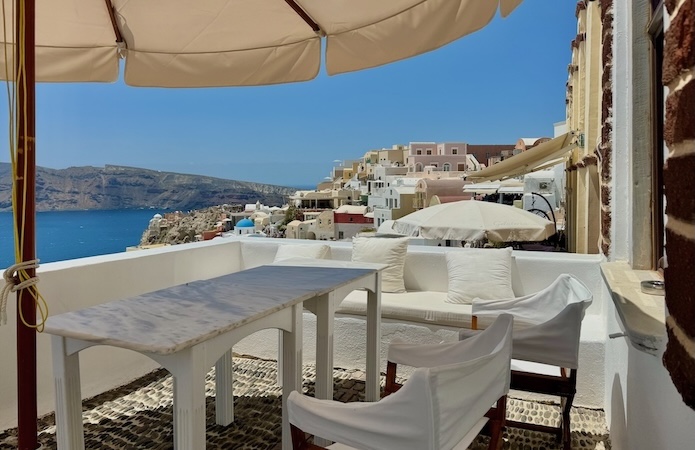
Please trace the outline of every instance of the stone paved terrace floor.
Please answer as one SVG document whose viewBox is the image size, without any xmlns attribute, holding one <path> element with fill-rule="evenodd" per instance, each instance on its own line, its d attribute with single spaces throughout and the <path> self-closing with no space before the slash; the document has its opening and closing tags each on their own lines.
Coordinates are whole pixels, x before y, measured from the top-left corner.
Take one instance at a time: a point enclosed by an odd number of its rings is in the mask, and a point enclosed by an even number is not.
<svg viewBox="0 0 695 450">
<path fill-rule="evenodd" d="M 172 410 L 172 378 L 162 369 L 151 373 L 131 383 L 83 402 L 86 449 L 173 449 Z M 207 449 L 280 449 L 281 389 L 276 386 L 276 362 L 235 356 L 234 392 L 235 400 L 235 422 L 227 427 L 214 424 L 214 368 L 207 378 Z M 611 449 L 603 411 L 580 408 L 572 408 L 572 449 Z M 541 423 L 556 424 L 559 416 L 559 408 L 555 405 L 524 401 L 510 397 L 508 405 L 508 418 L 535 420 Z M 552 435 L 507 427 L 504 436 L 504 449 L 547 450 L 559 448 Z M 335 385 L 335 400 L 356 401 L 364 397 L 364 375 L 361 371 L 336 369 L 334 373 Z M 50 413 L 39 420 L 39 441 L 43 449 L 56 449 L 54 416 Z M 0 449 L 13 449 L 17 447 L 16 428 L 0 432 Z M 313 396 L 314 366 L 304 366 L 305 392 Z M 487 438 L 480 435 L 469 448 L 475 450 L 487 448 Z"/>
</svg>

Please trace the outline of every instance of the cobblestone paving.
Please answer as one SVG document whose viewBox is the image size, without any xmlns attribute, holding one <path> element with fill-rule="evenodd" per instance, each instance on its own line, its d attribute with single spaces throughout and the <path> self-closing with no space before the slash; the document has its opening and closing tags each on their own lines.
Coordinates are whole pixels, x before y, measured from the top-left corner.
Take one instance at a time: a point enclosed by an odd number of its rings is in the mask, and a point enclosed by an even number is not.
<svg viewBox="0 0 695 450">
<path fill-rule="evenodd" d="M 83 402 L 85 430 L 85 447 L 91 449 L 173 449 L 172 412 L 172 379 L 165 370 L 157 370 L 131 383 Z M 214 370 L 207 375 L 207 449 L 278 449 L 281 436 L 280 424 L 281 390 L 275 383 L 277 364 L 273 361 L 236 357 L 234 370 L 235 422 L 227 427 L 214 424 Z M 611 449 L 603 411 L 580 408 L 572 408 L 572 449 Z M 555 405 L 524 401 L 510 397 L 508 404 L 508 418 L 555 425 L 559 419 L 559 408 Z M 548 450 L 559 448 L 553 435 L 507 427 L 504 436 L 504 449 L 535 450 Z M 361 371 L 335 369 L 335 400 L 352 401 L 364 399 L 364 375 Z M 50 414 L 39 419 L 39 441 L 43 449 L 56 449 L 54 415 Z M 17 449 L 16 428 L 0 432 L 0 449 Z M 487 449 L 487 438 L 479 436 L 469 449 Z M 304 380 L 313 380 L 314 366 L 305 366 Z M 312 381 L 305 381 L 304 391 L 313 396 L 314 386 Z"/>
</svg>

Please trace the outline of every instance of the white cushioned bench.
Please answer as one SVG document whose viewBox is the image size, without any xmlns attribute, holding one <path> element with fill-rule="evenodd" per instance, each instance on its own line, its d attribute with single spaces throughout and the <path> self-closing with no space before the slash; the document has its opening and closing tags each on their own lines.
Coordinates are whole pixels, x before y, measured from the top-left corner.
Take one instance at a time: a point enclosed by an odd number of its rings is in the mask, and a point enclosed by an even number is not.
<svg viewBox="0 0 695 450">
<path fill-rule="evenodd" d="M 395 337 L 416 342 L 433 343 L 458 339 L 458 328 L 469 328 L 472 308 L 470 304 L 455 304 L 446 302 L 449 285 L 446 256 L 447 251 L 466 251 L 467 249 L 413 245 L 409 245 L 402 274 L 406 292 L 400 293 L 382 292 L 382 348 Z M 601 256 L 542 252 L 514 251 L 511 269 L 513 296 L 521 296 L 537 292 L 551 284 L 560 274 L 571 273 L 587 285 L 594 294 L 594 301 L 587 311 L 582 326 L 578 391 L 574 404 L 591 407 L 601 407 L 604 399 L 598 394 L 603 391 L 603 356 L 605 340 L 604 290 L 599 267 Z M 359 343 L 363 338 L 366 314 L 366 292 L 354 291 L 341 303 L 336 314 L 335 335 L 335 365 L 341 367 L 359 367 L 363 350 Z M 239 255 L 241 270 L 273 262 L 279 245 L 329 245 L 328 259 L 351 261 L 352 242 L 338 242 L 279 239 L 240 239 Z M 267 335 L 245 342 L 237 350 L 243 353 L 249 353 L 261 357 L 274 358 L 274 339 Z M 312 313 L 305 311 L 305 339 L 314 339 L 315 318 Z M 309 352 L 305 354 L 305 362 L 312 362 L 313 355 Z M 305 349 L 313 347 L 305 343 Z"/>
</svg>

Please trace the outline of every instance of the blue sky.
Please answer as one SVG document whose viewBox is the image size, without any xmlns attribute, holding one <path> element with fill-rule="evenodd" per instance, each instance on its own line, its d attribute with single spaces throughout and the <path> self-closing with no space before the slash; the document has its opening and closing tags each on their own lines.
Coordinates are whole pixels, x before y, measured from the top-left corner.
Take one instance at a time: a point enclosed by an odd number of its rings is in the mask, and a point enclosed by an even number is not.
<svg viewBox="0 0 695 450">
<path fill-rule="evenodd" d="M 570 44 L 576 33 L 575 0 L 526 0 L 507 18 L 496 17 L 486 28 L 430 53 L 375 69 L 329 77 L 322 72 L 317 79 L 304 83 L 259 87 L 201 89 L 168 89 L 134 88 L 122 84 L 44 84 L 37 87 L 37 165 L 58 169 L 73 166 L 114 164 L 289 186 L 315 185 L 330 173 L 334 160 L 359 159 L 367 150 L 416 141 L 461 141 L 473 144 L 514 144 L 519 137 L 553 136 L 553 124 L 565 119 L 565 86 L 571 53 Z M 0 162 L 9 162 L 9 152 L 5 143 Z M 0 120 L 7 124 L 7 107 L 0 108 Z"/>
</svg>

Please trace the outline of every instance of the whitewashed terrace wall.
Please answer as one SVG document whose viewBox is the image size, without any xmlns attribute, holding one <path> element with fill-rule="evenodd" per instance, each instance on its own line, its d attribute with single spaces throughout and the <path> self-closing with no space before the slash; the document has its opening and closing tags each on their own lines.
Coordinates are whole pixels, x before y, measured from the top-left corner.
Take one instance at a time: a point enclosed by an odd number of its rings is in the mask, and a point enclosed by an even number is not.
<svg viewBox="0 0 695 450">
<path fill-rule="evenodd" d="M 49 305 L 51 315 L 58 314 L 199 279 L 211 278 L 272 261 L 278 244 L 307 243 L 303 241 L 239 238 L 230 238 L 142 251 L 131 252 L 45 264 L 38 270 L 41 290 Z M 585 282 L 594 293 L 594 301 L 585 320 L 582 339 L 578 403 L 602 408 L 604 389 L 605 294 L 599 271 L 600 257 L 588 255 L 555 254 L 535 252 L 515 252 L 513 286 L 517 294 L 533 292 L 545 287 L 560 273 L 573 273 Z M 157 367 L 154 362 L 139 354 L 115 348 L 97 346 L 81 352 L 82 393 L 84 398 L 93 396 L 139 377 Z M 3 363 L 0 372 L 0 430 L 16 426 L 17 395 L 16 390 L 16 340 L 14 299 L 8 307 L 9 324 L 0 328 L 0 359 Z M 447 290 L 446 266 L 443 254 L 446 249 L 438 247 L 410 246 L 406 266 L 406 287 L 424 289 Z M 364 320 L 357 318 L 340 317 L 335 324 L 335 366 L 358 367 L 363 366 L 364 342 L 359 330 L 364 328 Z M 54 410 L 54 398 L 49 335 L 39 334 L 37 345 L 38 380 L 37 385 L 39 415 Z M 431 330 L 423 325 L 406 325 L 385 320 L 383 327 L 383 342 L 388 342 L 394 337 L 421 342 L 435 342 L 456 338 L 455 330 Z M 235 351 L 271 358 L 276 358 L 277 331 L 266 330 L 249 337 L 235 346 Z M 307 312 L 305 316 L 305 362 L 314 363 L 315 317 Z M 350 259 L 351 243 L 332 242 L 331 249 L 334 259 Z"/>
</svg>

